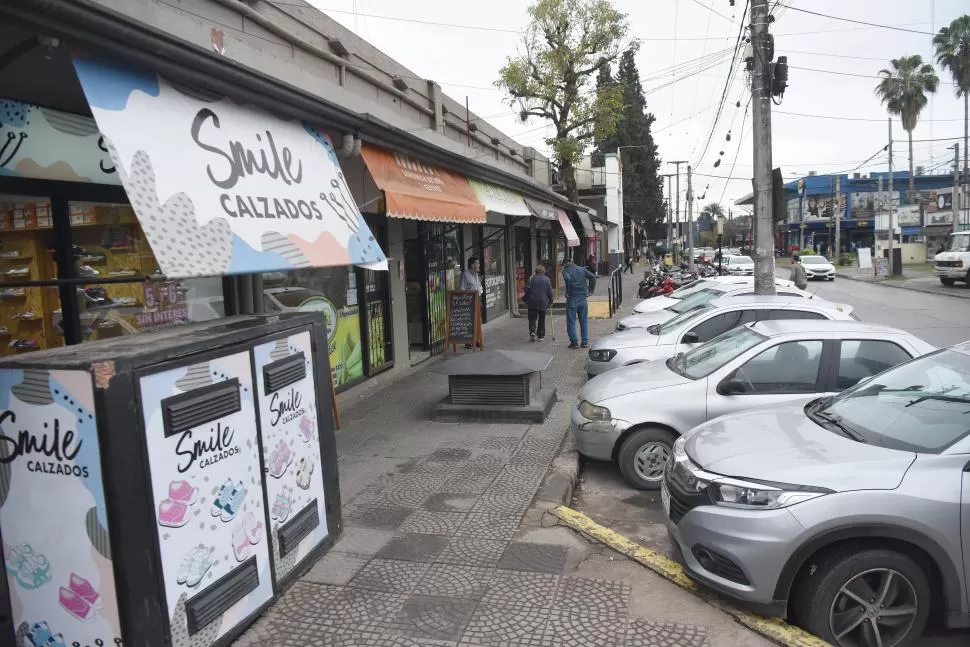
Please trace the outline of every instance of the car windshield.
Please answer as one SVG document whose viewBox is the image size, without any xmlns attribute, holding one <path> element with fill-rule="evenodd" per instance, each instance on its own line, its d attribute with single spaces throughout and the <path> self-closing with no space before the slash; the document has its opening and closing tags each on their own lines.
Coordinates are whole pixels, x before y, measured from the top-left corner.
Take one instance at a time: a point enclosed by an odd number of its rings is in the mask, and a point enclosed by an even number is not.
<svg viewBox="0 0 970 647">
<path fill-rule="evenodd" d="M 648 328 L 648 331 L 657 335 L 661 335 L 671 331 L 679 329 L 683 324 L 696 318 L 709 309 L 709 306 L 703 306 L 696 309 L 680 314 L 666 322 L 662 324 L 652 326 Z"/>
<path fill-rule="evenodd" d="M 966 252 L 970 251 L 970 233 L 959 233 L 950 237 L 948 251 L 953 252 Z"/>
<path fill-rule="evenodd" d="M 720 368 L 746 351 L 768 338 L 758 333 L 745 325 L 728 331 L 700 346 L 688 352 L 679 354 L 668 360 L 667 365 L 672 370 L 691 379 L 699 379 L 705 377 Z"/>
<path fill-rule="evenodd" d="M 666 297 L 674 299 L 682 299 L 692 294 L 707 288 L 709 282 L 705 281 L 698 281 L 678 288 L 669 294 L 665 295 Z"/>
<path fill-rule="evenodd" d="M 826 264 L 829 262 L 826 258 L 819 256 L 807 256 L 800 259 L 802 263 L 809 265 L 816 264 Z"/>
<path fill-rule="evenodd" d="M 711 301 L 716 298 L 723 295 L 723 291 L 712 288 L 706 288 L 686 296 L 677 303 L 670 306 L 666 309 L 677 314 L 682 314 L 704 306 Z"/>
<path fill-rule="evenodd" d="M 817 418 L 835 423 L 853 433 L 863 442 L 883 447 L 917 452 L 938 453 L 964 438 L 970 433 L 970 356 L 951 350 L 944 350 L 917 359 L 889 370 L 854 387 L 833 398 L 824 408 L 816 412 Z"/>
<path fill-rule="evenodd" d="M 748 256 L 736 256 L 729 259 L 729 264 L 752 264 L 753 260 Z"/>
</svg>

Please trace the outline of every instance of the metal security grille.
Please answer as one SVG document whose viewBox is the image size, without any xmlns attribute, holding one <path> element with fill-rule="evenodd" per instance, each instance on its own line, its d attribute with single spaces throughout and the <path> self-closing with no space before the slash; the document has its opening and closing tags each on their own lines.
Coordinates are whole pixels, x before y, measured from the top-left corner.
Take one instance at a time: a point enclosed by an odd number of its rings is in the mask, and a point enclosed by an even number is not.
<svg viewBox="0 0 970 647">
<path fill-rule="evenodd" d="M 423 231 L 425 241 L 426 291 L 427 320 L 428 324 L 428 348 L 433 356 L 439 354 L 445 350 L 447 308 L 446 299 L 448 289 L 456 289 L 462 266 L 460 229 L 453 224 L 435 223 L 425 223 Z"/>
<path fill-rule="evenodd" d="M 516 375 L 514 376 L 450 376 L 449 381 L 449 387 L 451 403 L 461 405 L 529 405 L 529 375 Z"/>
</svg>

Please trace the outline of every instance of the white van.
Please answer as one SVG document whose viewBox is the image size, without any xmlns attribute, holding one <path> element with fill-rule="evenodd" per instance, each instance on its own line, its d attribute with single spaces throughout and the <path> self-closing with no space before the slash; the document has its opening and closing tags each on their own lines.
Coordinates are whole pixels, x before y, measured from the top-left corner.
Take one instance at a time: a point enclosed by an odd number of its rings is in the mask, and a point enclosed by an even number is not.
<svg viewBox="0 0 970 647">
<path fill-rule="evenodd" d="M 970 230 L 951 233 L 948 239 L 945 251 L 938 254 L 934 257 L 934 271 L 944 286 L 952 286 L 956 282 L 966 282 L 970 287 Z"/>
</svg>

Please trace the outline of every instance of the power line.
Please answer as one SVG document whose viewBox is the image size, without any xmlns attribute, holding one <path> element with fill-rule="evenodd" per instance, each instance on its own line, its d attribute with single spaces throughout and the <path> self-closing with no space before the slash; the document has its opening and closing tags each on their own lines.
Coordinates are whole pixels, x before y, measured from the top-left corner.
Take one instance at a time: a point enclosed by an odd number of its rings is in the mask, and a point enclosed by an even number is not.
<svg viewBox="0 0 970 647">
<path fill-rule="evenodd" d="M 794 69 L 813 72 L 830 74 L 844 76 L 863 78 L 883 79 L 883 76 L 856 73 L 844 72 L 814 68 L 802 67 L 789 65 L 789 69 Z M 942 84 L 955 85 L 951 82 L 945 81 L 941 79 L 940 82 Z"/>
<path fill-rule="evenodd" d="M 830 115 L 823 115 L 785 111 L 781 110 L 774 110 L 772 114 L 782 114 L 794 116 L 834 120 L 870 122 L 885 124 L 887 117 L 879 118 L 872 118 L 850 117 Z M 947 122 L 964 121 L 960 118 L 954 118 L 950 119 L 920 119 L 920 122 Z"/>
<path fill-rule="evenodd" d="M 936 34 L 929 32 L 898 27 L 874 23 L 841 17 L 831 15 L 813 11 L 793 6 L 788 7 L 796 11 L 830 19 L 862 25 L 870 27 L 899 31 L 923 35 L 936 36 Z"/>
<path fill-rule="evenodd" d="M 700 6 L 712 14 L 722 18 L 735 25 L 734 19 L 727 16 L 717 11 L 713 7 L 704 4 L 699 0 L 690 0 Z"/>
<path fill-rule="evenodd" d="M 729 173 L 729 177 L 733 175 L 738 158 L 743 144 L 745 132 L 744 127 L 748 114 L 751 102 L 751 97 L 749 97 L 745 110 L 741 125 L 738 145 L 736 153 Z M 728 184 L 729 183 L 725 182 L 719 202 L 723 202 L 726 192 Z"/>
</svg>

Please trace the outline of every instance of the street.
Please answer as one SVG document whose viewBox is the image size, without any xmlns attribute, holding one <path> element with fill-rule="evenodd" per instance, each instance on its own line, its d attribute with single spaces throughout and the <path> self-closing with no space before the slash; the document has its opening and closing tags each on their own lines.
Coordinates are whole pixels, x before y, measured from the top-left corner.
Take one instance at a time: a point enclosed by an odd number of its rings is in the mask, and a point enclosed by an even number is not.
<svg viewBox="0 0 970 647">
<path fill-rule="evenodd" d="M 828 300 L 853 305 L 854 313 L 863 321 L 895 326 L 917 335 L 938 347 L 965 341 L 970 337 L 970 300 L 928 294 L 845 279 L 837 279 L 833 282 L 809 283 L 808 290 Z M 626 485 L 614 465 L 584 459 L 578 488 L 572 506 L 630 539 L 673 558 L 667 535 L 659 492 L 644 492 L 635 490 Z M 917 643 L 918 647 L 955 647 L 968 644 L 970 632 L 947 632 L 931 626 L 924 638 Z M 788 268 L 778 270 L 779 277 L 788 278 Z"/>
</svg>

